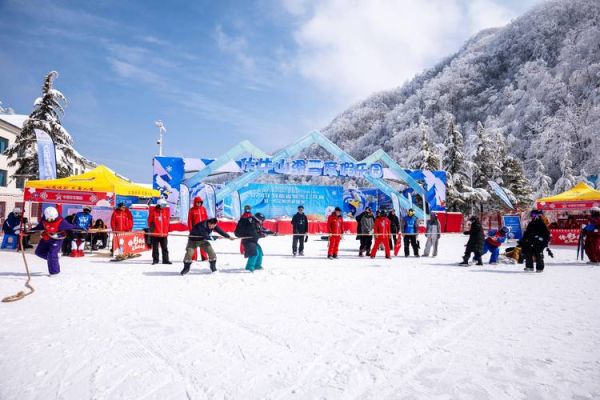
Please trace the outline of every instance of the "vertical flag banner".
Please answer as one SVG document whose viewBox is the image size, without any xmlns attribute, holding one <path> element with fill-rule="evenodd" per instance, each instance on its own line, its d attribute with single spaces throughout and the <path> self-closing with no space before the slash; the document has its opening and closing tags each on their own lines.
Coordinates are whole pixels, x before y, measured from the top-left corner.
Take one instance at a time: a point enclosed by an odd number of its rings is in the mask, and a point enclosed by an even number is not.
<svg viewBox="0 0 600 400">
<path fill-rule="evenodd" d="M 45 132 L 41 130 L 35 129 L 38 153 L 39 175 L 39 179 L 42 180 L 57 179 L 56 166 L 56 157 L 54 144 L 50 136 Z"/>
<path fill-rule="evenodd" d="M 510 209 L 514 209 L 514 207 L 505 191 L 495 182 L 493 181 L 487 181 L 490 186 L 499 197 Z"/>
</svg>

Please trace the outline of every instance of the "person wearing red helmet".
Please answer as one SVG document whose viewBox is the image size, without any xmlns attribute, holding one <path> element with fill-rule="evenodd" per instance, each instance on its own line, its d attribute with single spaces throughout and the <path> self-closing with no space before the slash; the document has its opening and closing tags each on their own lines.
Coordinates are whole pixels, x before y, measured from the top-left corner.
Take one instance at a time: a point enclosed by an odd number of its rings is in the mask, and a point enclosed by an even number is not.
<svg viewBox="0 0 600 400">
<path fill-rule="evenodd" d="M 188 213 L 188 228 L 190 233 L 195 225 L 208 219 L 208 215 L 206 210 L 203 206 L 203 200 L 200 196 L 196 196 L 193 201 L 193 205 L 190 209 Z M 208 255 L 206 252 L 198 247 L 200 250 L 201 258 L 202 262 L 208 260 Z M 198 256 L 197 252 L 195 251 L 192 256 L 192 260 L 195 261 L 197 260 Z"/>
</svg>

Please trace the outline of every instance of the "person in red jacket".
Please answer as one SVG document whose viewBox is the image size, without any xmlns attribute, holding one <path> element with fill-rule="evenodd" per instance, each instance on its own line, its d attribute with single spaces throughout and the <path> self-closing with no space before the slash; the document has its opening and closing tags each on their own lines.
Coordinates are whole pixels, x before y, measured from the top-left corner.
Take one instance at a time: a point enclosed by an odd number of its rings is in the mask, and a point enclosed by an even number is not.
<svg viewBox="0 0 600 400">
<path fill-rule="evenodd" d="M 111 217 L 111 229 L 115 235 L 118 240 L 119 236 L 119 232 L 130 232 L 133 227 L 133 219 L 132 215 L 130 211 L 123 202 L 118 204 Z M 113 245 L 111 249 L 111 255 L 114 254 L 115 248 L 114 239 L 113 241 Z M 123 249 L 119 246 L 119 250 Z M 123 252 L 121 251 L 118 253 L 120 254 Z"/>
<path fill-rule="evenodd" d="M 596 265 L 600 264 L 600 207 L 595 207 L 591 209 L 591 215 L 587 224 L 584 228 L 584 233 L 585 239 L 584 246 L 585 252 L 589 259 L 589 263 Z"/>
<path fill-rule="evenodd" d="M 188 229 L 191 233 L 193 226 L 208 219 L 208 215 L 206 210 L 203 206 L 203 200 L 200 196 L 196 196 L 193 201 L 193 207 L 189 209 L 188 216 Z M 206 252 L 198 247 L 200 251 L 202 261 L 208 260 L 208 256 Z M 196 250 L 192 255 L 192 260 L 195 261 L 199 258 Z"/>
<path fill-rule="evenodd" d="M 167 201 L 161 198 L 157 203 L 155 207 L 150 208 L 148 219 L 148 227 L 151 234 L 153 266 L 159 262 L 159 255 L 158 248 L 161 248 L 163 264 L 172 264 L 169 260 L 168 243 L 167 239 L 169 231 L 170 217 L 170 210 Z"/>
<path fill-rule="evenodd" d="M 339 244 L 341 240 L 341 236 L 343 233 L 343 219 L 341 215 L 341 209 L 337 206 L 332 214 L 328 217 L 327 226 L 329 235 L 328 254 L 328 259 L 336 259 L 338 256 L 338 250 Z"/>
<path fill-rule="evenodd" d="M 385 255 L 387 259 L 391 259 L 390 250 L 390 246 L 391 224 L 389 219 L 386 215 L 382 210 L 377 210 L 377 217 L 374 223 L 374 230 L 376 238 L 370 254 L 370 258 L 374 258 L 380 245 L 383 245 L 385 250 Z"/>
</svg>

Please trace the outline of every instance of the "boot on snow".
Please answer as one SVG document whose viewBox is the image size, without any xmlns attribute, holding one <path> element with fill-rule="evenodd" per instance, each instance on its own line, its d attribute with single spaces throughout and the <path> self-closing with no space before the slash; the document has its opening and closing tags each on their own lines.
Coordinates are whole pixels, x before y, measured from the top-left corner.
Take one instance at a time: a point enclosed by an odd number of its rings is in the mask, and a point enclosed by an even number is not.
<svg viewBox="0 0 600 400">
<path fill-rule="evenodd" d="M 216 272 L 217 271 L 216 264 L 216 260 L 211 260 L 213 261 L 209 261 L 209 265 L 212 272 Z"/>
<path fill-rule="evenodd" d="M 187 274 L 188 273 L 190 269 L 191 263 L 184 263 L 184 267 L 180 273 L 182 276 Z"/>
</svg>

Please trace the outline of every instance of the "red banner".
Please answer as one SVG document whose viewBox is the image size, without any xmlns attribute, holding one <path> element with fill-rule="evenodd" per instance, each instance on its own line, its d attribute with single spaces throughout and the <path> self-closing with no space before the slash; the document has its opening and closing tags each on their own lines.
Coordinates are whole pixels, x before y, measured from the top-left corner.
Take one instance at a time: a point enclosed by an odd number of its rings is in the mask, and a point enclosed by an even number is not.
<svg viewBox="0 0 600 400">
<path fill-rule="evenodd" d="M 144 232 L 135 231 L 137 232 L 118 233 L 114 234 L 113 241 L 113 247 L 115 254 L 119 254 L 119 249 L 121 249 L 123 254 L 137 254 L 152 249 L 146 245 L 145 236 Z"/>
<path fill-rule="evenodd" d="M 24 192 L 24 200 L 43 203 L 72 204 L 96 206 L 114 206 L 115 194 L 100 192 L 76 191 L 49 189 L 26 188 Z"/>
<path fill-rule="evenodd" d="M 580 229 L 551 229 L 551 240 L 550 244 L 554 245 L 558 245 L 577 246 L 580 233 Z"/>
<path fill-rule="evenodd" d="M 554 202 L 547 203 L 543 202 L 537 202 L 537 208 L 545 210 L 588 210 L 593 207 L 600 206 L 600 202 L 591 200 L 592 201 L 576 201 Z"/>
</svg>

